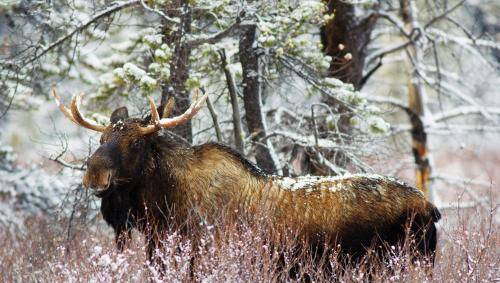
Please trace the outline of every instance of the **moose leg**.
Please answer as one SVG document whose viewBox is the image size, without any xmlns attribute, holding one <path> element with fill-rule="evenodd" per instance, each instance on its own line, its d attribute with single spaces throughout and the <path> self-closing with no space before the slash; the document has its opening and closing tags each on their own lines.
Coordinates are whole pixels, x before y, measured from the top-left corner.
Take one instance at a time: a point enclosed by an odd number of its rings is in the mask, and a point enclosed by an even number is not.
<svg viewBox="0 0 500 283">
<path fill-rule="evenodd" d="M 122 252 L 131 239 L 131 229 L 125 227 L 121 227 L 117 229 L 115 229 L 115 242 L 117 249 L 121 252 Z"/>
<path fill-rule="evenodd" d="M 412 233 L 415 238 L 415 244 L 416 252 L 413 258 L 413 262 L 423 259 L 424 260 L 428 260 L 431 265 L 434 265 L 435 254 L 437 242 L 437 230 L 434 222 L 430 219 L 419 216 L 417 216 L 411 227 Z"/>
<path fill-rule="evenodd" d="M 161 253 L 163 252 L 162 245 L 160 239 L 156 233 L 151 234 L 153 235 L 150 234 L 146 236 L 147 246 L 147 257 L 150 265 L 155 267 L 159 272 L 163 274 L 163 271 L 164 273 L 166 267 L 162 259 L 163 254 Z"/>
</svg>

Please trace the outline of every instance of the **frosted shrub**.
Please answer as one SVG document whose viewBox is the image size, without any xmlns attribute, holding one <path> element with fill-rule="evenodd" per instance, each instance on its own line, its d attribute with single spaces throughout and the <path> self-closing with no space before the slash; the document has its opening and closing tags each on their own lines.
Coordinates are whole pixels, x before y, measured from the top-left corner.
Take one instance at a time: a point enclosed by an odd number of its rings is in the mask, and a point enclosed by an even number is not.
<svg viewBox="0 0 500 283">
<path fill-rule="evenodd" d="M 216 226 L 202 225 L 199 240 L 193 241 L 192 234 L 184 236 L 174 231 L 162 237 L 162 249 L 155 251 L 157 261 L 150 263 L 146 261 L 144 239 L 137 233 L 127 249 L 121 253 L 116 251 L 110 231 L 95 229 L 82 230 L 74 239 L 67 239 L 60 224 L 38 218 L 29 220 L 29 229 L 26 233 L 12 234 L 0 229 L 0 245 L 7 248 L 0 249 L 0 282 L 30 282 L 34 277 L 41 282 L 187 282 L 194 280 L 200 282 L 293 282 L 307 280 L 318 282 L 416 282 L 494 282 L 499 266 L 500 255 L 497 248 L 500 244 L 498 233 L 498 224 L 491 219 L 495 216 L 470 211 L 463 213 L 466 217 L 457 219 L 454 228 L 443 228 L 439 235 L 438 252 L 434 269 L 429 262 L 422 261 L 411 263 L 408 250 L 391 247 L 391 256 L 380 260 L 372 252 L 361 263 L 340 268 L 338 252 L 321 260 L 331 267 L 331 274 L 326 274 L 310 256 L 296 253 L 296 238 L 285 236 L 281 238 L 278 245 L 271 245 L 268 231 L 260 224 L 226 223 Z M 289 278 L 291 269 L 295 272 L 294 278 Z M 451 212 L 446 218 L 457 218 Z"/>
</svg>

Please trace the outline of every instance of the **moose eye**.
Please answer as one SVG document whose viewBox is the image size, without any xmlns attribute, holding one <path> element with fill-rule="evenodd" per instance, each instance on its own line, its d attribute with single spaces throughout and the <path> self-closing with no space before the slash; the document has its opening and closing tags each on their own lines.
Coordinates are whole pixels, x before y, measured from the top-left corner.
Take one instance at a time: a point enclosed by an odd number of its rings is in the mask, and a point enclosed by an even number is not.
<svg viewBox="0 0 500 283">
<path fill-rule="evenodd" d="M 144 142 L 145 141 L 141 139 L 137 139 L 133 141 L 131 145 L 133 147 L 131 148 L 137 149 L 142 147 Z"/>
</svg>

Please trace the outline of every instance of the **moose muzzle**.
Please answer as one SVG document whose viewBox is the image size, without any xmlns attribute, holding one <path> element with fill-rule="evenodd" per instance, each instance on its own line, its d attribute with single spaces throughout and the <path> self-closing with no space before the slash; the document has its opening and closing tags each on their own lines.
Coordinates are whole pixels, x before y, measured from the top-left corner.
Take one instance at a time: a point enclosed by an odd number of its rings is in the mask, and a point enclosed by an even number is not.
<svg viewBox="0 0 500 283">
<path fill-rule="evenodd" d="M 87 169 L 83 178 L 82 182 L 84 187 L 89 188 L 95 190 L 95 194 L 102 192 L 106 190 L 110 187 L 113 176 L 113 170 L 109 169 L 91 170 Z"/>
<path fill-rule="evenodd" d="M 103 192 L 107 190 L 111 186 L 115 172 L 114 168 L 115 168 L 113 160 L 109 157 L 110 151 L 110 146 L 101 146 L 90 158 L 87 163 L 87 169 L 84 175 L 82 183 L 84 187 L 89 188 L 94 190 L 94 194 L 98 195 Z"/>
</svg>

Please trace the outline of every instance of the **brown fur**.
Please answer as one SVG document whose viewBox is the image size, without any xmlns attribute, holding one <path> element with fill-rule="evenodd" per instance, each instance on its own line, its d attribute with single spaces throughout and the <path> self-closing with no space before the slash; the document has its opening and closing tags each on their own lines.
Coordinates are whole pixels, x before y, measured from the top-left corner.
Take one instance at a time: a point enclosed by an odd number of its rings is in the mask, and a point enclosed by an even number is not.
<svg viewBox="0 0 500 283">
<path fill-rule="evenodd" d="M 362 256 L 375 237 L 392 245 L 399 243 L 404 236 L 404 226 L 412 214 L 419 221 L 413 232 L 420 238 L 433 238 L 424 240 L 421 253 L 432 256 L 435 248 L 435 231 L 434 222 L 439 219 L 439 213 L 433 205 L 426 201 L 421 192 L 394 179 L 373 175 L 355 175 L 337 178 L 301 177 L 294 184 L 292 179 L 268 175 L 230 148 L 214 143 L 193 147 L 184 146 L 169 137 L 156 134 L 145 136 L 138 135 L 136 129 L 146 122 L 125 117 L 118 119 L 112 116 L 112 123 L 102 135 L 101 146 L 89 160 L 84 182 L 91 187 L 102 187 L 102 172 L 113 172 L 109 188 L 98 191 L 98 196 L 103 197 L 101 210 L 106 221 L 115 229 L 118 247 L 122 249 L 133 227 L 137 228 L 147 235 L 149 258 L 153 257 L 153 251 L 158 244 L 156 236 L 172 227 L 187 231 L 185 227 L 193 213 L 209 222 L 217 222 L 216 217 L 222 215 L 236 219 L 256 215 L 265 215 L 277 230 L 285 228 L 296 232 L 316 248 L 325 245 L 332 247 L 339 242 L 344 251 Z M 432 227 L 432 235 L 417 230 Z"/>
</svg>

